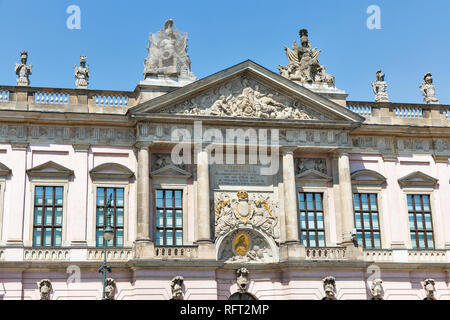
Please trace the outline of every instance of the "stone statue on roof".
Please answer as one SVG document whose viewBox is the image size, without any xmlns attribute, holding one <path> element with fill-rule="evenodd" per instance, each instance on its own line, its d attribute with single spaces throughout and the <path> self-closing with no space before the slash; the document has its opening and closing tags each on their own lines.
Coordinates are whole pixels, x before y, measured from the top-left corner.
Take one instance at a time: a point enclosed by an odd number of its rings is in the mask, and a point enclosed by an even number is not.
<svg viewBox="0 0 450 320">
<path fill-rule="evenodd" d="M 375 94 L 375 101 L 378 102 L 389 102 L 389 100 L 387 92 L 387 84 L 384 79 L 385 78 L 385 74 L 383 73 L 381 69 L 379 69 L 376 74 L 376 81 L 372 82 L 372 87 Z"/>
<path fill-rule="evenodd" d="M 29 76 L 32 74 L 32 64 L 28 65 L 27 66 L 27 61 L 28 55 L 27 51 L 21 51 L 21 63 L 15 63 L 15 72 L 18 77 L 16 80 L 18 86 L 29 86 L 30 84 Z"/>
<path fill-rule="evenodd" d="M 195 81 L 197 79 L 191 71 L 191 62 L 187 50 L 187 34 L 180 35 L 180 33 L 175 27 L 172 19 L 168 19 L 165 23 L 163 29 L 159 30 L 157 34 L 150 34 L 149 38 L 148 55 L 144 62 L 144 79 L 155 78 L 163 76 Z"/>
<path fill-rule="evenodd" d="M 90 73 L 89 66 L 86 66 L 86 56 L 80 56 L 80 65 L 79 67 L 75 65 L 74 70 L 75 68 L 74 73 L 76 81 L 76 87 L 79 88 L 86 89 L 88 88 L 89 80 Z"/>
<path fill-rule="evenodd" d="M 295 40 L 292 49 L 285 47 L 286 54 L 289 61 L 289 63 L 287 67 L 280 65 L 279 70 L 280 74 L 288 79 L 302 83 L 325 83 L 334 86 L 335 81 L 334 77 L 325 72 L 325 67 L 319 63 L 318 58 L 321 51 L 315 48 L 311 49 L 311 45 L 308 38 L 308 31 L 304 29 L 299 30 L 301 46 L 299 46 Z"/>
<path fill-rule="evenodd" d="M 420 88 L 420 89 L 424 97 L 424 101 L 428 104 L 439 104 L 439 102 L 436 96 L 435 91 L 435 87 L 433 84 L 432 76 L 429 72 L 424 76 L 424 80 Z"/>
</svg>

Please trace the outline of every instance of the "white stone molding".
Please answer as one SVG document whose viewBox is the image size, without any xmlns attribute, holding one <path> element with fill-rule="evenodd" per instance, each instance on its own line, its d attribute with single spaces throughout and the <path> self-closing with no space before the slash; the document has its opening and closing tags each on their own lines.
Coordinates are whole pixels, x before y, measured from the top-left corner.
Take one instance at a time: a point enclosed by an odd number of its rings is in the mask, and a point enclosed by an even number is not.
<svg viewBox="0 0 450 320">
<path fill-rule="evenodd" d="M 364 169 L 363 170 L 359 170 L 352 173 L 351 174 L 352 185 L 371 185 L 380 186 L 386 182 L 386 178 L 384 176 L 377 172 L 372 170 Z"/>
<path fill-rule="evenodd" d="M 123 165 L 116 163 L 106 163 L 99 165 L 89 171 L 89 173 L 93 181 L 96 180 L 127 180 L 131 179 L 134 175 L 133 171 Z"/>
<path fill-rule="evenodd" d="M 417 171 L 403 177 L 397 180 L 402 187 L 421 186 L 426 186 L 431 187 L 435 186 L 438 181 L 438 179 L 436 179 L 422 172 L 418 171 Z"/>
</svg>

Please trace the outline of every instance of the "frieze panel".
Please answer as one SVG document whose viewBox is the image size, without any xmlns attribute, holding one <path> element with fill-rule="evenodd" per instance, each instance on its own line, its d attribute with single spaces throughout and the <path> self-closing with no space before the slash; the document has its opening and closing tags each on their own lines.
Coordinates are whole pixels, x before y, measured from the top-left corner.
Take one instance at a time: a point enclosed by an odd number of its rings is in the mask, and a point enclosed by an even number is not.
<svg viewBox="0 0 450 320">
<path fill-rule="evenodd" d="M 133 145 L 135 142 L 135 138 L 134 129 L 124 128 L 103 128 L 81 127 L 60 127 L 38 126 L 31 126 L 29 127 L 17 125 L 0 125 L 0 141 L 8 143 L 13 142 L 36 141 L 40 142 L 65 143 L 77 143 L 123 145 Z"/>
<path fill-rule="evenodd" d="M 183 114 L 225 117 L 250 118 L 281 119 L 310 120 L 331 120 L 322 114 L 302 104 L 298 101 L 265 86 L 254 80 L 243 77 L 230 82 L 222 86 L 211 89 L 187 101 L 159 110 L 157 113 Z"/>
</svg>

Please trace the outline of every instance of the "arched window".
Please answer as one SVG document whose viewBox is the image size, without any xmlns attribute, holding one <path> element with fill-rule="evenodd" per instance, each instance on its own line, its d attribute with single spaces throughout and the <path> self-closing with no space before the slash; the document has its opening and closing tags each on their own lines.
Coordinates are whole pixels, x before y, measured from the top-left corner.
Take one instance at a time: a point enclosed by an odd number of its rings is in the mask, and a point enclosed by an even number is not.
<svg viewBox="0 0 450 320">
<path fill-rule="evenodd" d="M 256 297 L 249 293 L 245 292 L 246 293 L 241 293 L 237 292 L 230 296 L 228 300 L 259 300 Z"/>
</svg>

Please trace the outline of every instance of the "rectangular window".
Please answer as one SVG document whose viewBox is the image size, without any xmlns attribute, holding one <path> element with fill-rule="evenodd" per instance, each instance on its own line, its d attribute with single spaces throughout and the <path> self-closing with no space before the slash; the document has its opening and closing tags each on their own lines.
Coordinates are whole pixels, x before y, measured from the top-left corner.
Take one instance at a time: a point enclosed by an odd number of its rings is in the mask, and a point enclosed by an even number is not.
<svg viewBox="0 0 450 320">
<path fill-rule="evenodd" d="M 325 247 L 325 237 L 324 216 L 322 198 L 323 197 L 321 193 L 299 193 L 300 225 L 301 242 L 307 247 Z"/>
<path fill-rule="evenodd" d="M 381 248 L 380 230 L 379 221 L 379 213 L 377 203 L 377 194 L 355 193 L 353 195 L 355 226 L 357 233 L 357 240 L 359 245 L 366 249 L 377 249 Z"/>
<path fill-rule="evenodd" d="M 34 203 L 33 234 L 33 246 L 41 247 L 54 247 L 61 246 L 62 242 L 62 230 L 63 208 L 63 187 L 41 186 L 35 186 Z"/>
<path fill-rule="evenodd" d="M 112 194 L 112 205 L 110 211 L 110 225 L 114 231 L 114 238 L 106 243 L 107 247 L 122 247 L 124 240 L 124 188 L 111 188 L 97 187 L 96 206 L 96 246 L 100 247 L 104 246 L 103 230 L 104 230 L 107 214 L 108 199 Z"/>
<path fill-rule="evenodd" d="M 176 190 L 158 189 L 156 192 L 156 245 L 163 246 L 181 246 L 183 242 L 182 195 L 182 190 Z"/>
<path fill-rule="evenodd" d="M 407 195 L 407 200 L 409 221 L 411 240 L 413 249 L 434 249 L 434 240 L 432 222 L 432 217 L 430 201 L 430 195 Z"/>
</svg>

